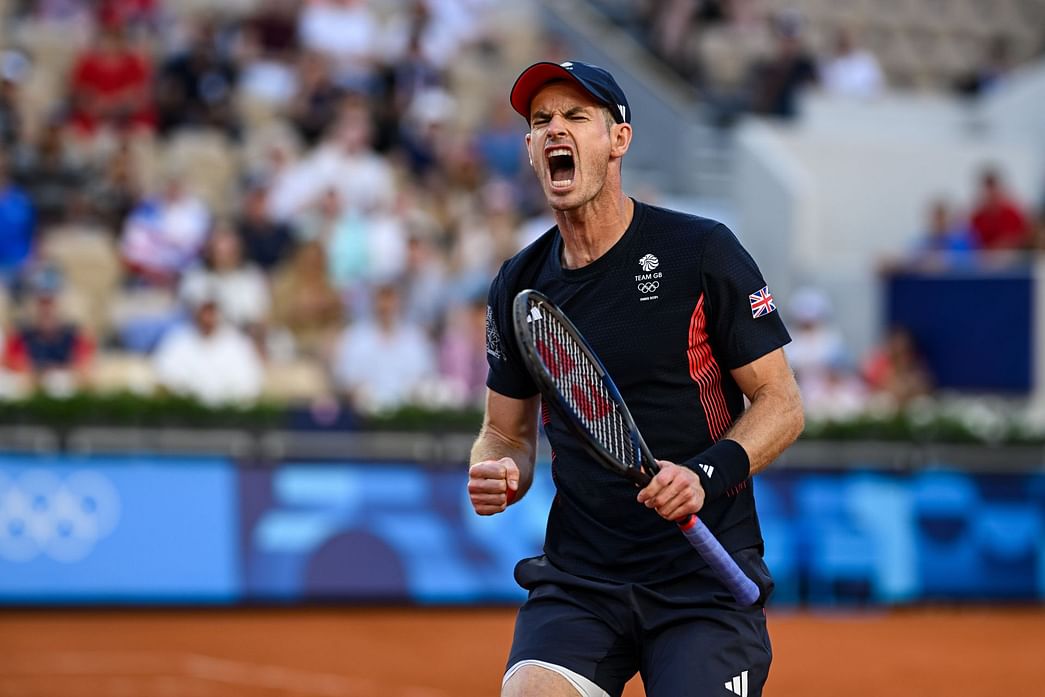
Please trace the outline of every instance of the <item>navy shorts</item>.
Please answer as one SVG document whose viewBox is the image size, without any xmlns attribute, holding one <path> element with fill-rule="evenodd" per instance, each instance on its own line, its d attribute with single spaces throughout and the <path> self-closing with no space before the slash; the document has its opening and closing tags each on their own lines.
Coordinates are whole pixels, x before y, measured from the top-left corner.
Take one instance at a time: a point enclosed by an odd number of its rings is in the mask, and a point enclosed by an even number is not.
<svg viewBox="0 0 1045 697">
<path fill-rule="evenodd" d="M 763 606 L 774 584 L 757 548 L 732 553 L 740 566 L 763 590 L 761 599 L 753 607 L 739 607 L 725 588 L 707 571 L 663 585 L 618 584 L 576 577 L 552 565 L 544 556 L 519 562 L 514 574 L 520 585 L 529 590 L 529 597 L 518 613 L 508 668 L 522 660 L 538 660 L 562 666 L 591 680 L 613 697 L 619 697 L 627 681 L 637 672 L 641 674 L 647 697 L 760 697 L 773 658 Z"/>
</svg>

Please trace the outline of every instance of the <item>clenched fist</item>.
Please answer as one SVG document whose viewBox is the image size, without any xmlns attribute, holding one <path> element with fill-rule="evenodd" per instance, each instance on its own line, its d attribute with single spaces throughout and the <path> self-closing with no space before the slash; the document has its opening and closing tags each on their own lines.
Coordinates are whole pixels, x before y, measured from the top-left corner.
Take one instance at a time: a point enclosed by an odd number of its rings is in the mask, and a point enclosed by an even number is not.
<svg viewBox="0 0 1045 697">
<path fill-rule="evenodd" d="M 506 457 L 497 460 L 489 460 L 476 463 L 469 468 L 468 492 L 472 506 L 478 515 L 492 515 L 503 511 L 515 498 L 518 492 L 520 477 L 519 469 L 513 459 Z"/>
</svg>

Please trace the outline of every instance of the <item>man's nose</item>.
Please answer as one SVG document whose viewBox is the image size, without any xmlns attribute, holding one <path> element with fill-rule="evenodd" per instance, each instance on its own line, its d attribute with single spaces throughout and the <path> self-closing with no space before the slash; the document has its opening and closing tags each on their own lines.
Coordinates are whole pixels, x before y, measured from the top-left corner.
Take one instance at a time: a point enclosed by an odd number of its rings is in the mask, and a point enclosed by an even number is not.
<svg viewBox="0 0 1045 697">
<path fill-rule="evenodd" d="M 566 131 L 566 118 L 560 114 L 555 114 L 550 120 L 548 126 L 548 133 L 553 136 L 564 134 Z"/>
</svg>

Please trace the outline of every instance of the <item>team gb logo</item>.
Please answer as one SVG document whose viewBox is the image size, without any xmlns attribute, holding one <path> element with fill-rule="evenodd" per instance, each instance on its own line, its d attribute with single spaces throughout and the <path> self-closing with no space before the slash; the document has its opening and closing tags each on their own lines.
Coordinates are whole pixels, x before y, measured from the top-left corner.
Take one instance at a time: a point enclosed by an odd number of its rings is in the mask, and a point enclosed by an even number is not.
<svg viewBox="0 0 1045 697">
<path fill-rule="evenodd" d="M 659 260 L 652 254 L 645 254 L 639 261 L 643 271 L 648 272 L 652 271 L 659 266 Z"/>
</svg>

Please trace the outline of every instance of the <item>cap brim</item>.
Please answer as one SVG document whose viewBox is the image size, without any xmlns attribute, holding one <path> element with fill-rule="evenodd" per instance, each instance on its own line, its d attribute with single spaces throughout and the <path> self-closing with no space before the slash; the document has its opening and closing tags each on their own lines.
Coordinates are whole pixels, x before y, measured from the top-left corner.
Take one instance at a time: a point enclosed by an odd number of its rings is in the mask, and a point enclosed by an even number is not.
<svg viewBox="0 0 1045 697">
<path fill-rule="evenodd" d="M 588 90 L 571 72 L 556 63 L 546 62 L 540 62 L 532 65 L 519 75 L 510 93 L 510 101 L 513 108 L 528 121 L 530 116 L 530 105 L 534 96 L 544 85 L 551 81 L 564 79 L 569 80 Z"/>
</svg>

